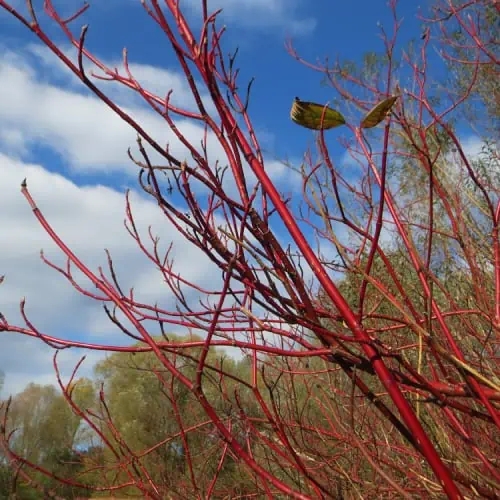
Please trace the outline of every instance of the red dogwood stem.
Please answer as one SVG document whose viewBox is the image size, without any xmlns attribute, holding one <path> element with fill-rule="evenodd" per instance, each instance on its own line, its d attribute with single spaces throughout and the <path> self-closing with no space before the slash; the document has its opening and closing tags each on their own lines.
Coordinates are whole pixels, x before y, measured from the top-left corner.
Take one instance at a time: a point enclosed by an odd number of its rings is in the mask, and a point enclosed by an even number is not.
<svg viewBox="0 0 500 500">
<path fill-rule="evenodd" d="M 236 133 L 247 160 L 276 208 L 292 237 L 317 278 L 344 318 L 346 323 L 357 339 L 364 341 L 361 346 L 369 358 L 377 374 L 399 411 L 405 423 L 421 447 L 421 451 L 432 468 L 447 494 L 451 498 L 463 498 L 454 482 L 447 467 L 443 463 L 408 402 L 403 395 L 396 381 L 374 347 L 368 343 L 370 339 L 366 332 L 360 326 L 355 315 L 327 273 L 307 241 L 287 207 L 261 164 L 253 154 L 250 147 L 241 131 L 236 128 Z"/>
</svg>

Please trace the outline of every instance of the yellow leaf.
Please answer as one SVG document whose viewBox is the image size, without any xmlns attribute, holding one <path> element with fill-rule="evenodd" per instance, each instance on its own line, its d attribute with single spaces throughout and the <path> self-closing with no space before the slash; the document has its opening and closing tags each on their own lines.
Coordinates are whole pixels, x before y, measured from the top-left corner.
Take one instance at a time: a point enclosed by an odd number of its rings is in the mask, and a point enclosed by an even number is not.
<svg viewBox="0 0 500 500">
<path fill-rule="evenodd" d="M 392 96 L 379 103 L 372 108 L 361 122 L 361 128 L 372 128 L 379 124 L 386 116 L 392 107 L 399 96 Z"/>
<path fill-rule="evenodd" d="M 295 98 L 290 114 L 292 121 L 304 127 L 315 130 L 326 129 L 330 129 L 345 124 L 345 119 L 339 112 L 330 108 L 322 105 L 310 102 L 301 101 L 299 98 Z"/>
</svg>

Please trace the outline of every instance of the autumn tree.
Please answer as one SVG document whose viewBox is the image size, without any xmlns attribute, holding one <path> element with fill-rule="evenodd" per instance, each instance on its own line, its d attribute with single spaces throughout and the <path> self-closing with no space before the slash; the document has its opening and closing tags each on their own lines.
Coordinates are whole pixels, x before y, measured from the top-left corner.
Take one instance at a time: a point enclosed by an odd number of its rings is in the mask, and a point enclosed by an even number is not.
<svg viewBox="0 0 500 500">
<path fill-rule="evenodd" d="M 5 418 L 7 409 L 10 417 L 6 421 L 5 433 L 9 435 L 10 451 L 3 450 L 4 461 L 10 457 L 9 452 L 24 459 L 24 462 L 18 462 L 19 471 L 15 468 L 6 476 L 1 493 L 7 497 L 9 493 L 17 493 L 22 498 L 40 498 L 40 492 L 49 489 L 55 494 L 70 498 L 79 496 L 83 493 L 81 489 L 56 481 L 53 477 L 63 479 L 78 477 L 79 472 L 83 469 L 82 456 L 75 450 L 87 448 L 85 430 L 80 428 L 81 419 L 75 415 L 59 391 L 52 385 L 43 386 L 32 383 L 8 402 L 3 402 L 1 418 Z M 75 400 L 82 406 L 90 407 L 94 396 L 93 385 L 88 381 L 82 379 L 74 393 Z M 40 473 L 33 476 L 32 483 L 20 472 L 26 464 L 35 464 L 52 473 L 52 477 Z M 17 475 L 20 481 L 17 487 L 14 479 Z"/>
<path fill-rule="evenodd" d="M 144 459 L 144 466 L 161 490 L 188 496 L 221 497 L 236 491 L 241 494 L 256 490 L 253 482 L 239 465 L 237 457 L 231 454 L 218 470 L 220 459 L 219 437 L 196 398 L 179 380 L 166 370 L 151 352 L 116 353 L 96 365 L 96 383 L 101 384 L 106 395 L 105 404 L 96 409 L 103 423 L 102 429 L 107 439 Z M 264 417 L 251 397 L 250 374 L 249 366 L 245 359 L 237 362 L 220 351 L 214 350 L 207 356 L 207 370 L 204 393 L 215 409 L 229 421 L 233 418 L 239 403 L 247 414 L 258 420 Z M 174 348 L 165 355 L 185 377 L 194 377 L 203 344 L 202 338 L 194 336 L 180 338 L 169 334 L 169 344 L 182 344 L 186 350 L 191 345 L 185 355 L 179 355 Z M 232 435 L 243 443 L 245 437 L 237 424 L 233 424 Z M 111 450 L 105 449 L 104 460 L 111 460 Z M 106 485 L 110 479 L 99 477 L 99 484 Z M 165 344 L 165 339 L 157 337 L 156 341 L 160 347 Z M 235 399 L 235 388 L 244 383 L 248 388 L 240 388 Z M 227 376 L 222 378 L 217 370 L 223 370 Z M 212 480 L 217 476 L 217 484 Z"/>
</svg>

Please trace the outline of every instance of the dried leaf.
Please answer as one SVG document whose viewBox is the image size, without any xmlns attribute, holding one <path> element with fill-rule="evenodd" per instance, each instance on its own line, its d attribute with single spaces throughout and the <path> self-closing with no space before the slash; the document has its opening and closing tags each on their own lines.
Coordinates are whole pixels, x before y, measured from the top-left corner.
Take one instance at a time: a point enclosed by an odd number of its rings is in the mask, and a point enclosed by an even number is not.
<svg viewBox="0 0 500 500">
<path fill-rule="evenodd" d="M 399 96 L 392 96 L 379 103 L 372 108 L 361 122 L 361 128 L 372 128 L 382 122 L 392 107 Z"/>
<path fill-rule="evenodd" d="M 292 121 L 304 127 L 315 130 L 336 128 L 335 127 L 345 124 L 345 118 L 337 111 L 328 107 L 324 110 L 325 106 L 315 103 L 302 101 L 298 98 L 295 98 L 290 114 Z"/>
</svg>

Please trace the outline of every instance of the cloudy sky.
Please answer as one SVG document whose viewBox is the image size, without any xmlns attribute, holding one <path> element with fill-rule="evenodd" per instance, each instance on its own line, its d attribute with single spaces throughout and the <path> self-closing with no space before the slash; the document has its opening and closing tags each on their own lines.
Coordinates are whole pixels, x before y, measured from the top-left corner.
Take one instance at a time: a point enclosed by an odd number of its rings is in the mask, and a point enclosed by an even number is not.
<svg viewBox="0 0 500 500">
<path fill-rule="evenodd" d="M 151 224 L 166 246 L 173 241 L 176 267 L 184 276 L 206 284 L 215 278 L 206 260 L 169 228 L 155 204 L 137 191 L 136 168 L 127 158 L 127 148 L 135 144 L 135 132 L 92 96 L 28 30 L 0 7 L 0 274 L 7 276 L 0 288 L 0 311 L 13 324 L 24 326 L 18 309 L 21 298 L 26 297 L 26 312 L 31 320 L 43 333 L 93 342 L 122 344 L 126 342 L 105 316 L 100 305 L 82 296 L 61 276 L 40 261 L 40 248 L 52 260 L 62 266 L 65 260 L 38 223 L 20 192 L 21 181 L 27 177 L 30 190 L 51 225 L 79 257 L 93 270 L 106 263 L 105 247 L 111 252 L 125 288 L 134 286 L 139 298 L 149 302 L 170 301 L 160 277 L 123 228 L 126 189 L 130 189 L 135 218 L 143 232 Z M 325 102 L 332 98 L 332 90 L 322 83 L 322 76 L 298 64 L 285 50 L 285 40 L 292 38 L 299 53 L 311 61 L 340 58 L 358 61 L 367 50 L 383 50 L 378 25 L 391 29 L 391 16 L 384 0 L 360 0 L 348 2 L 293 0 L 212 0 L 209 8 L 223 7 L 222 19 L 228 28 L 224 47 L 228 53 L 238 47 L 242 83 L 255 76 L 250 113 L 266 155 L 267 169 L 283 191 L 300 193 L 300 186 L 278 160 L 287 158 L 298 165 L 305 149 L 313 144 L 314 134 L 289 122 L 289 110 L 294 97 Z M 168 43 L 145 13 L 138 0 L 93 1 L 84 21 L 89 24 L 88 47 L 110 66 L 119 65 L 123 46 L 128 48 L 132 72 L 147 87 L 162 95 L 172 89 L 174 105 L 194 106 Z M 0 368 L 5 374 L 4 396 L 21 390 L 28 382 L 53 383 L 52 350 L 38 340 L 11 333 L 1 333 Z M 163 144 L 171 141 L 172 150 L 182 156 L 182 147 L 173 140 L 165 124 L 125 89 L 107 84 L 102 87 Z M 401 2 L 404 25 L 400 47 L 419 36 L 421 28 L 414 2 Z M 83 353 L 73 349 L 62 352 L 60 359 L 64 374 L 68 373 Z M 199 126 L 184 122 L 179 124 L 189 139 L 198 143 L 203 134 Z M 39 21 L 69 54 L 63 37 L 40 12 Z M 183 1 L 195 26 L 199 27 L 200 8 L 198 0 Z M 82 3 L 72 0 L 54 2 L 68 15 Z M 89 352 L 81 375 L 87 374 L 101 354 Z M 341 159 L 343 151 L 334 140 L 331 150 Z M 214 160 L 222 154 L 215 144 L 209 154 Z M 12 1 L 23 11 L 25 2 Z"/>
</svg>

